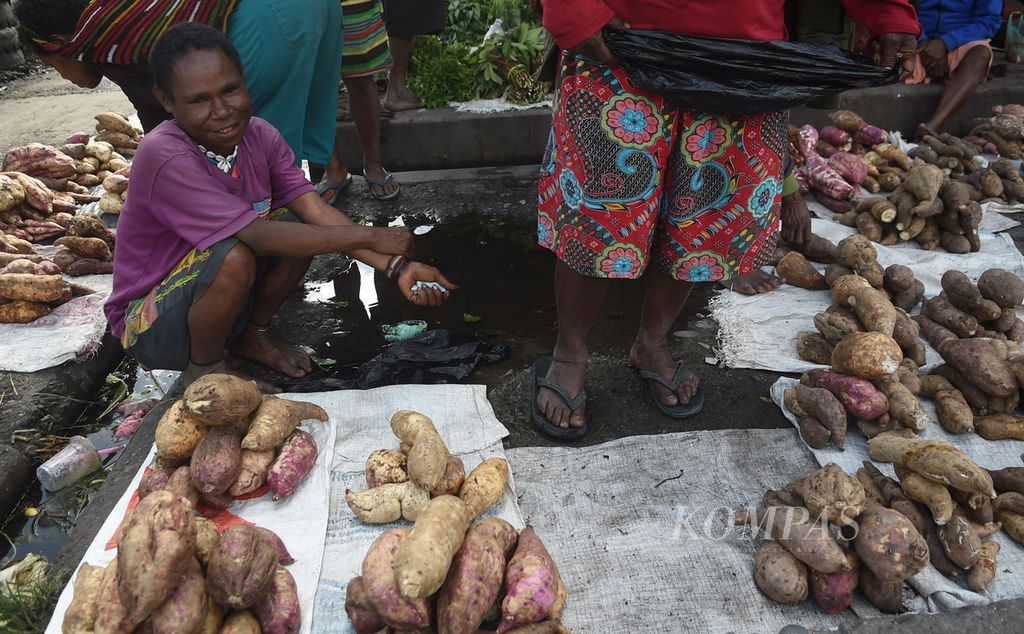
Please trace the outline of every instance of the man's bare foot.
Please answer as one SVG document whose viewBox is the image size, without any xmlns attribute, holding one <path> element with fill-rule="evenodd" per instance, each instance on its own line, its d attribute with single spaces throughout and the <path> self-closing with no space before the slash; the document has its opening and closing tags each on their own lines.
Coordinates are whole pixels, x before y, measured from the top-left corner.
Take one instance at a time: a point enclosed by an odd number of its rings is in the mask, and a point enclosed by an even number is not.
<svg viewBox="0 0 1024 634">
<path fill-rule="evenodd" d="M 645 345 L 639 342 L 635 342 L 629 354 L 629 364 L 637 369 L 651 371 L 663 376 L 668 380 L 673 380 L 677 370 L 677 363 L 673 358 L 666 345 Z M 687 369 L 676 393 L 672 393 L 668 388 L 656 381 L 648 380 L 649 385 L 662 403 L 670 407 L 682 404 L 687 404 L 696 393 L 700 385 L 700 377 Z"/>
<path fill-rule="evenodd" d="M 748 274 L 739 276 L 720 283 L 723 287 L 745 295 L 755 295 L 769 292 L 779 288 L 782 282 L 781 278 L 769 273 L 760 270 L 756 270 Z"/>
<path fill-rule="evenodd" d="M 937 133 L 935 129 L 927 123 L 920 123 L 916 128 L 915 134 L 917 139 L 921 139 L 925 136 L 937 136 Z"/>
<path fill-rule="evenodd" d="M 576 410 L 570 410 L 563 397 L 547 387 L 541 387 L 537 399 L 538 406 L 548 420 L 553 424 L 563 428 L 578 428 L 584 426 L 586 403 Z M 571 395 L 575 396 L 583 390 L 587 363 L 585 358 L 580 361 L 554 359 L 546 376 L 549 380 L 562 386 Z"/>
<path fill-rule="evenodd" d="M 198 364 L 190 361 L 188 365 L 182 374 L 182 380 L 186 388 L 196 380 L 204 375 L 216 373 L 228 374 L 252 381 L 257 385 L 261 392 L 271 394 L 278 393 L 282 391 L 277 387 L 249 376 L 230 366 L 224 358 L 218 361 L 210 364 Z"/>
<path fill-rule="evenodd" d="M 307 375 L 312 369 L 312 363 L 308 354 L 299 348 L 274 339 L 263 330 L 249 323 L 238 339 L 231 345 L 231 352 L 241 358 L 259 363 L 288 376 L 295 378 L 301 378 Z"/>
<path fill-rule="evenodd" d="M 388 110 L 395 112 L 420 108 L 421 104 L 419 97 L 405 86 L 393 87 L 389 83 L 389 88 L 385 96 L 383 107 Z"/>
</svg>

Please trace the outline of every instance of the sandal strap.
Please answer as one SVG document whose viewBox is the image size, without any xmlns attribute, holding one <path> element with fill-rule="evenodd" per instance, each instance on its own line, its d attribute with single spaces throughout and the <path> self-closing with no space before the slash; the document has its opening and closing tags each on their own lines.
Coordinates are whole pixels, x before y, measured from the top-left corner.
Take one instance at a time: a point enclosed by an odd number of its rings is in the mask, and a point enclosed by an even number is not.
<svg viewBox="0 0 1024 634">
<path fill-rule="evenodd" d="M 685 365 L 682 361 L 677 361 L 675 374 L 671 380 L 656 372 L 642 369 L 638 369 L 638 375 L 644 379 L 652 380 L 662 385 L 674 393 L 676 392 L 684 380 L 687 369 Z"/>
<path fill-rule="evenodd" d="M 574 397 L 570 395 L 566 389 L 560 384 L 545 377 L 539 377 L 536 385 L 547 388 L 553 391 L 561 397 L 569 408 L 573 411 L 577 410 L 586 402 L 587 398 L 585 389 L 581 389 L 579 393 Z"/>
</svg>

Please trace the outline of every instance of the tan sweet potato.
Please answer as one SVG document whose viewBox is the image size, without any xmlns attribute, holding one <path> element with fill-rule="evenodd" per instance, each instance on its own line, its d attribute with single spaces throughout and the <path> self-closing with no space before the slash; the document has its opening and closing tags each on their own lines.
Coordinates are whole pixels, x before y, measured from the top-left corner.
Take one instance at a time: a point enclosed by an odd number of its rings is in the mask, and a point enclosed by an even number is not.
<svg viewBox="0 0 1024 634">
<path fill-rule="evenodd" d="M 970 406 L 960 391 L 955 389 L 938 392 L 934 397 L 937 416 L 940 423 L 945 430 L 954 434 L 971 433 L 974 429 L 974 416 Z"/>
<path fill-rule="evenodd" d="M 206 565 L 211 555 L 217 549 L 220 539 L 220 533 L 215 524 L 204 517 L 198 516 L 195 519 L 196 533 L 196 542 L 195 555 L 201 564 Z"/>
<path fill-rule="evenodd" d="M 921 332 L 929 343 L 935 348 L 944 341 L 958 338 L 958 335 L 944 326 L 932 320 L 922 313 L 913 318 L 918 324 Z"/>
<path fill-rule="evenodd" d="M 136 139 L 140 136 L 138 132 L 122 114 L 108 111 L 94 115 L 99 127 L 104 130 L 108 130 L 121 133 L 130 138 Z"/>
<path fill-rule="evenodd" d="M 954 503 L 949 491 L 943 485 L 928 479 L 914 472 L 898 466 L 897 471 L 903 490 L 910 499 L 923 503 L 929 508 L 934 524 L 943 525 L 949 522 L 953 515 Z"/>
<path fill-rule="evenodd" d="M 394 522 L 401 518 L 414 521 L 430 499 L 429 493 L 411 481 L 383 484 L 363 492 L 346 491 L 346 501 L 349 507 L 361 521 L 373 524 Z"/>
<path fill-rule="evenodd" d="M 225 621 L 223 627 L 220 631 L 220 634 L 262 634 L 259 622 L 249 610 L 233 611 Z"/>
<path fill-rule="evenodd" d="M 1002 525 L 1003 530 L 1012 538 L 1020 544 L 1024 544 L 1024 514 L 1019 514 L 1004 510 L 997 514 L 997 518 Z"/>
<path fill-rule="evenodd" d="M 68 288 L 67 284 L 60 275 L 37 275 L 21 273 L 6 273 L 0 275 L 0 297 L 31 302 L 47 303 L 60 299 Z"/>
<path fill-rule="evenodd" d="M 826 281 L 830 288 L 841 278 L 850 275 L 854 275 L 852 270 L 841 265 L 833 263 L 826 267 L 825 275 Z"/>
<path fill-rule="evenodd" d="M 109 247 L 105 241 L 99 238 L 92 237 L 70 236 L 65 236 L 55 241 L 55 245 L 64 246 L 81 257 L 102 260 L 107 260 L 111 259 L 111 252 Z"/>
<path fill-rule="evenodd" d="M 207 585 L 211 596 L 220 604 L 233 608 L 250 608 L 270 586 L 278 566 L 279 554 L 275 546 L 254 526 L 247 524 L 236 524 L 227 529 L 223 534 L 207 565 Z"/>
<path fill-rule="evenodd" d="M 206 432 L 207 428 L 189 415 L 179 399 L 166 410 L 158 423 L 155 433 L 155 442 L 159 456 L 170 461 L 185 459 L 189 458 Z"/>
<path fill-rule="evenodd" d="M 830 463 L 804 479 L 802 489 L 802 495 L 811 514 L 816 519 L 824 517 L 830 522 L 837 525 L 852 524 L 865 506 L 865 490 L 857 479 L 848 475 L 836 464 Z"/>
<path fill-rule="evenodd" d="M 825 524 L 811 521 L 808 510 L 802 508 L 781 506 L 758 509 L 756 516 L 757 527 L 767 532 L 798 559 L 814 570 L 825 573 L 831 573 L 849 569 L 850 565 L 838 543 Z"/>
<path fill-rule="evenodd" d="M 79 568 L 75 577 L 73 597 L 65 612 L 62 624 L 62 634 L 92 634 L 98 610 L 98 600 L 104 573 L 104 567 L 82 564 Z"/>
<path fill-rule="evenodd" d="M 854 309 L 860 321 L 868 331 L 879 332 L 892 338 L 896 320 L 896 311 L 889 299 L 884 293 L 874 288 L 863 288 L 853 291 L 848 300 L 849 305 Z"/>
<path fill-rule="evenodd" d="M 780 604 L 791 605 L 802 603 L 808 597 L 808 576 L 806 566 L 776 541 L 764 541 L 758 548 L 754 561 L 754 583 L 768 597 Z"/>
<path fill-rule="evenodd" d="M 312 403 L 279 399 L 275 397 L 265 397 L 254 416 L 248 432 L 242 440 L 241 447 L 245 449 L 264 451 L 280 447 L 302 421 L 314 419 L 323 422 L 328 421 L 328 414 L 320 407 Z"/>
<path fill-rule="evenodd" d="M 894 306 L 893 309 L 895 317 L 893 338 L 903 351 L 906 358 L 914 362 L 915 366 L 925 365 L 926 361 L 926 351 L 924 343 L 920 337 L 920 326 L 903 310 Z"/>
<path fill-rule="evenodd" d="M 447 465 L 449 452 L 433 423 L 428 417 L 420 413 L 401 409 L 393 415 L 390 425 L 393 432 L 401 441 L 411 444 L 408 454 L 408 468 L 410 480 L 429 491 L 435 488 L 444 476 Z"/>
<path fill-rule="evenodd" d="M 968 569 L 976 563 L 981 553 L 981 540 L 972 529 L 966 518 L 960 515 L 954 515 L 946 525 L 939 526 L 938 531 L 939 538 L 946 553 L 951 561 L 963 569 Z"/>
<path fill-rule="evenodd" d="M 967 577 L 967 584 L 970 589 L 976 592 L 984 592 L 995 577 L 996 573 L 996 558 L 1000 549 L 1000 543 L 991 541 L 982 544 L 980 555 L 978 559 L 968 572 Z"/>
<path fill-rule="evenodd" d="M 401 545 L 394 559 L 394 575 L 402 596 L 410 600 L 427 598 L 438 590 L 443 583 L 454 555 L 461 546 L 471 515 L 463 501 L 453 496 L 441 496 L 431 499 L 418 516 L 411 532 Z"/>
<path fill-rule="evenodd" d="M 487 458 L 474 468 L 466 477 L 459 493 L 459 497 L 465 505 L 471 517 L 479 516 L 501 501 L 509 475 L 508 463 L 502 458 Z"/>
<path fill-rule="evenodd" d="M 168 491 L 156 491 L 140 501 L 127 517 L 118 536 L 118 569 L 117 578 L 119 595 L 131 622 L 136 625 L 141 623 L 172 595 L 176 584 L 194 559 L 196 532 L 192 507 L 185 499 Z"/>
<path fill-rule="evenodd" d="M 822 365 L 829 365 L 831 362 L 831 357 L 833 350 L 833 346 L 821 335 L 817 333 L 805 332 L 798 333 L 797 350 L 798 355 L 801 359 Z"/>
<path fill-rule="evenodd" d="M 407 468 L 407 455 L 402 451 L 398 450 L 380 449 L 372 452 L 367 460 L 365 471 L 367 486 L 371 489 L 380 485 L 405 482 L 409 479 Z"/>
<path fill-rule="evenodd" d="M 917 397 L 901 382 L 894 376 L 876 381 L 876 388 L 886 396 L 888 407 L 887 412 L 891 420 L 902 424 L 913 431 L 920 432 L 924 430 L 929 419 L 927 413 L 923 410 Z"/>
<path fill-rule="evenodd" d="M 932 369 L 932 374 L 946 378 L 953 387 L 960 392 L 972 409 L 983 415 L 988 414 L 987 410 L 990 396 L 971 382 L 960 372 L 948 364 L 942 364 Z"/>
<path fill-rule="evenodd" d="M 996 496 L 990 475 L 961 451 L 949 444 L 933 441 L 929 441 L 923 445 L 911 449 L 902 456 L 902 464 L 928 478 L 963 491 L 981 493 L 992 499 Z"/>
<path fill-rule="evenodd" d="M 430 622 L 430 606 L 426 598 L 409 600 L 400 593 L 394 568 L 399 550 L 407 540 L 412 529 L 400 528 L 384 531 L 371 545 L 362 563 L 362 577 L 367 597 L 377 613 L 386 624 L 397 629 L 410 629 L 426 627 Z"/>
<path fill-rule="evenodd" d="M 470 527 L 463 543 L 453 559 L 447 578 L 438 595 L 437 602 L 437 624 L 439 632 L 454 634 L 475 634 L 490 607 L 498 598 L 507 564 L 518 537 L 516 530 L 507 522 L 499 518 L 489 517 Z"/>
<path fill-rule="evenodd" d="M 939 351 L 945 361 L 959 371 L 970 377 L 970 381 L 987 394 L 999 397 L 1008 397 L 1018 390 L 1016 378 L 991 345 L 981 339 L 964 339 L 962 340 L 948 340 L 939 345 Z"/>
<path fill-rule="evenodd" d="M 457 456 L 453 455 L 449 455 L 448 462 L 444 476 L 436 488 L 429 492 L 432 497 L 443 495 L 451 495 L 458 496 L 464 484 L 466 477 L 463 461 Z"/>
<path fill-rule="evenodd" d="M 97 600 L 97 610 L 96 619 L 90 632 L 98 634 L 131 634 L 134 628 L 134 624 L 120 596 L 117 557 L 104 570 Z"/>
<path fill-rule="evenodd" d="M 815 269 L 800 252 L 791 251 L 779 260 L 776 268 L 779 276 L 788 284 L 807 289 L 824 289 L 828 288 L 825 277 Z"/>
<path fill-rule="evenodd" d="M 928 548 L 924 539 L 907 518 L 897 511 L 876 505 L 868 507 L 858 519 L 858 532 L 854 541 L 854 545 L 862 566 L 870 569 L 880 581 L 887 583 L 900 582 L 922 570 L 929 563 Z"/>
<path fill-rule="evenodd" d="M 362 576 L 357 576 L 349 581 L 346 588 L 345 610 L 357 634 L 375 634 L 386 627 L 383 620 L 377 612 L 370 600 Z"/>
<path fill-rule="evenodd" d="M 239 475 L 241 467 L 241 451 L 238 434 L 234 428 L 224 425 L 212 427 L 198 443 L 190 460 L 190 471 L 194 485 L 202 494 L 220 494 L 226 492 Z"/>
<path fill-rule="evenodd" d="M 239 497 L 252 492 L 262 486 L 266 481 L 268 471 L 275 458 L 275 450 L 262 451 L 246 450 L 241 450 L 239 472 L 234 481 L 229 487 L 228 492 L 232 497 Z"/>
<path fill-rule="evenodd" d="M 850 306 L 849 301 L 853 294 L 860 289 L 867 288 L 871 288 L 871 284 L 864 278 L 855 274 L 842 276 L 835 280 L 831 287 L 831 293 L 834 302 L 841 306 Z"/>
<path fill-rule="evenodd" d="M 858 587 L 868 600 L 881 611 L 888 613 L 896 614 L 903 611 L 903 585 L 902 581 L 886 583 L 882 581 L 866 566 L 861 566 L 859 570 Z"/>
<path fill-rule="evenodd" d="M 252 607 L 252 611 L 260 622 L 262 634 L 294 634 L 299 631 L 301 622 L 301 612 L 297 590 L 296 583 L 293 577 L 285 568 L 278 566 L 268 589 L 263 595 Z"/>
<path fill-rule="evenodd" d="M 245 380 L 237 376 L 220 373 L 214 373 L 202 376 L 191 384 L 185 391 L 183 398 L 184 405 L 189 414 L 198 421 L 207 425 L 227 425 L 239 420 L 246 419 L 262 405 L 263 398 L 255 382 Z"/>
<path fill-rule="evenodd" d="M 862 332 L 866 330 L 860 322 L 855 312 L 843 307 L 833 305 L 824 312 L 816 314 L 814 318 L 815 326 L 830 344 L 838 343 L 843 337 L 852 332 Z"/>
<path fill-rule="evenodd" d="M 198 561 L 194 558 L 189 558 L 187 568 L 177 581 L 177 586 L 171 596 L 153 612 L 149 618 L 153 634 L 192 634 L 199 631 L 207 617 L 209 596 L 206 591 L 203 572 Z"/>
<path fill-rule="evenodd" d="M 925 316 L 955 333 L 959 337 L 963 338 L 973 336 L 979 328 L 977 318 L 958 309 L 949 302 L 948 298 L 941 294 L 936 297 L 926 301 L 922 305 L 922 312 Z"/>
<path fill-rule="evenodd" d="M 213 601 L 208 594 L 207 607 L 208 605 L 207 613 L 200 630 L 197 634 L 220 634 L 224 621 L 224 609 Z"/>
<path fill-rule="evenodd" d="M 863 333 L 852 333 L 843 339 L 833 350 L 831 364 L 836 371 L 869 379 L 877 379 L 896 372 L 903 357 L 903 353 L 898 344 L 890 337 L 878 332 L 867 332 Z"/>
<path fill-rule="evenodd" d="M 8 303 L 0 303 L 0 323 L 30 323 L 49 314 L 50 308 L 46 304 L 35 302 L 19 300 L 15 300 Z"/>
<path fill-rule="evenodd" d="M 1024 440 L 1024 419 L 1006 413 L 987 416 L 974 417 L 974 427 L 980 436 L 988 440 L 1002 440 L 1007 439 Z"/>
<path fill-rule="evenodd" d="M 992 506 L 995 513 L 1006 512 L 1010 512 L 1018 514 L 1024 514 L 1024 494 L 1016 492 L 1006 492 L 998 495 L 996 499 L 992 501 Z"/>
</svg>

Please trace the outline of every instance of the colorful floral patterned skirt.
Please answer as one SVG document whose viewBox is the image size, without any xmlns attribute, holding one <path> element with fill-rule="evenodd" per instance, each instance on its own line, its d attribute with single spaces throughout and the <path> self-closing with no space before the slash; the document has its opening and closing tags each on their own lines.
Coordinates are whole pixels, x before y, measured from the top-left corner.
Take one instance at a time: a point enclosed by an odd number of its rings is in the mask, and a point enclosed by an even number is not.
<svg viewBox="0 0 1024 634">
<path fill-rule="evenodd" d="M 584 57 L 563 54 L 550 137 L 541 168 L 539 187 L 538 242 L 575 271 L 586 276 L 610 278 L 639 278 L 652 258 L 663 271 L 677 280 L 697 282 L 726 280 L 764 265 L 774 251 L 780 226 L 779 216 L 789 112 L 768 113 L 737 119 L 686 110 L 670 104 L 665 98 L 632 85 L 625 71 L 597 64 Z"/>
</svg>

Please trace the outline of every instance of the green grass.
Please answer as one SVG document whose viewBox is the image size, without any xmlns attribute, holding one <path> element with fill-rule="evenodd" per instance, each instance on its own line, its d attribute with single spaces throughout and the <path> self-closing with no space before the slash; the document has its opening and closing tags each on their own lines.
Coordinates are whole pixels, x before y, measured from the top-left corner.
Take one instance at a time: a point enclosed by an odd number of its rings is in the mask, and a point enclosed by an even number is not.
<svg viewBox="0 0 1024 634">
<path fill-rule="evenodd" d="M 45 630 L 61 592 L 66 584 L 67 576 L 51 572 L 32 583 L 21 587 L 14 591 L 0 589 L 0 631 L 11 634 L 31 634 L 40 633 Z"/>
</svg>

